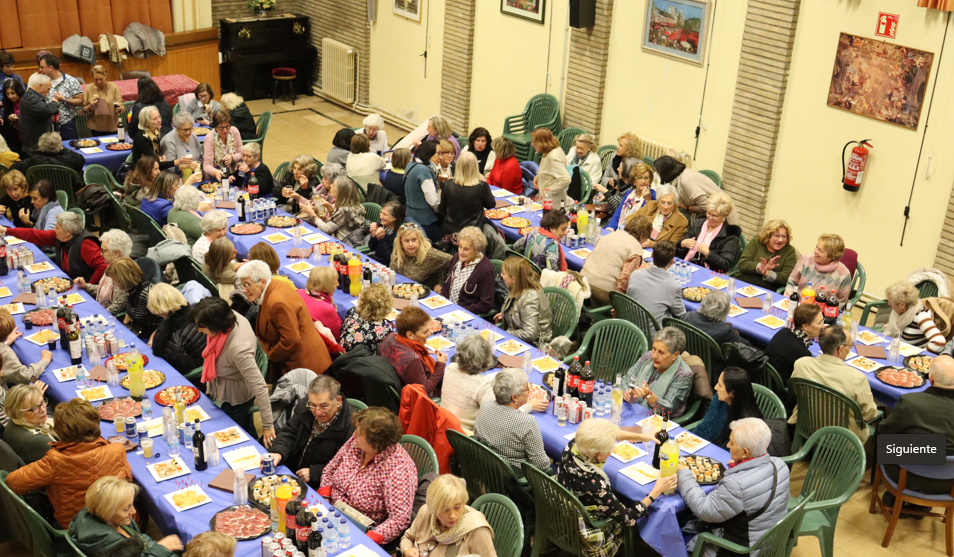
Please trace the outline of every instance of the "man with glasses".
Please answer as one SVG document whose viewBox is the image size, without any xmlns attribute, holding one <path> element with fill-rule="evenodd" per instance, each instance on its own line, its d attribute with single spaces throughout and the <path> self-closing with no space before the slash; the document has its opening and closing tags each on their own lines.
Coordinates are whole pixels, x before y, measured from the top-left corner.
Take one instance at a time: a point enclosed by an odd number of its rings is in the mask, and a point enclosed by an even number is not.
<svg viewBox="0 0 954 557">
<path fill-rule="evenodd" d="M 295 474 L 315 488 L 319 486 L 323 469 L 354 432 L 351 417 L 355 410 L 340 394 L 340 384 L 333 378 L 321 375 L 312 380 L 308 389 L 307 399 L 301 400 L 295 409 L 290 419 L 278 433 L 270 451 L 276 465 L 283 464 L 295 471 Z"/>
<path fill-rule="evenodd" d="M 845 329 L 839 326 L 831 326 L 822 330 L 819 336 L 819 343 L 822 353 L 813 358 L 803 357 L 795 362 L 792 379 L 804 379 L 824 385 L 841 393 L 854 400 L 860 405 L 863 421 L 868 422 L 874 419 L 878 413 L 868 380 L 863 372 L 848 365 L 844 361 L 851 351 L 853 344 Z M 849 420 L 849 429 L 857 435 L 862 443 L 866 442 L 869 435 L 867 425 L 858 423 L 853 418 Z M 797 419 L 798 407 L 796 406 L 788 423 L 795 424 Z"/>
</svg>

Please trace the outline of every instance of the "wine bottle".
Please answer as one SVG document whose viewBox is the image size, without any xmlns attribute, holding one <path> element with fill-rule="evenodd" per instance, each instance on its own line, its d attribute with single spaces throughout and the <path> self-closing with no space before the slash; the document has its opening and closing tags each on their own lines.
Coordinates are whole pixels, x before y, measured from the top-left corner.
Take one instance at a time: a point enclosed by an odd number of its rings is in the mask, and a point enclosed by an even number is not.
<svg viewBox="0 0 954 557">
<path fill-rule="evenodd" d="M 195 432 L 193 435 L 193 449 L 195 460 L 195 469 L 198 471 L 205 471 L 208 467 L 208 461 L 205 449 L 205 443 L 206 437 L 200 428 L 200 422 L 199 418 L 195 418 Z"/>
</svg>

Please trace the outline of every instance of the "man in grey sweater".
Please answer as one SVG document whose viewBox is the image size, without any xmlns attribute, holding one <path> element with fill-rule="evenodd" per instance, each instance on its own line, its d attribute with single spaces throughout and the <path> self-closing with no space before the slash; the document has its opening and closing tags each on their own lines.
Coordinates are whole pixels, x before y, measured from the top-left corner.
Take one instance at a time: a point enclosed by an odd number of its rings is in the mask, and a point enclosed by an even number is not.
<svg viewBox="0 0 954 557">
<path fill-rule="evenodd" d="M 638 270 L 632 273 L 626 293 L 652 313 L 657 322 L 661 322 L 664 317 L 670 317 L 681 318 L 687 313 L 682 298 L 682 287 L 668 274 L 667 270 L 672 263 L 675 253 L 675 246 L 670 240 L 661 240 L 655 244 L 653 252 L 653 267 Z"/>
</svg>

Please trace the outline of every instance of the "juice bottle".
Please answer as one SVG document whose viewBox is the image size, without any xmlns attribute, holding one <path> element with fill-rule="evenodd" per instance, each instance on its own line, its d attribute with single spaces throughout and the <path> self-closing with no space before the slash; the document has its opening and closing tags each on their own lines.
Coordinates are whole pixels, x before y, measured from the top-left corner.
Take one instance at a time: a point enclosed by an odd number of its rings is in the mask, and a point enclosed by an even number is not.
<svg viewBox="0 0 954 557">
<path fill-rule="evenodd" d="M 130 396 L 134 398 L 142 398 L 145 393 L 145 386 L 143 378 L 143 360 L 141 352 L 135 346 L 133 342 L 126 357 L 128 370 L 130 378 Z"/>
<path fill-rule="evenodd" d="M 587 210 L 583 207 L 581 207 L 577 214 L 577 224 L 578 234 L 585 237 L 587 233 L 587 231 L 589 216 Z"/>
<path fill-rule="evenodd" d="M 362 289 L 361 280 L 362 276 L 361 267 L 361 263 L 354 254 L 348 263 L 348 274 L 350 278 L 350 292 L 351 296 L 357 297 L 360 293 Z"/>
<path fill-rule="evenodd" d="M 676 474 L 677 470 L 680 450 L 678 444 L 671 436 L 660 448 L 660 478 L 665 478 Z M 667 495 L 671 494 L 675 491 L 675 487 L 663 493 Z"/>
<path fill-rule="evenodd" d="M 292 499 L 292 487 L 287 483 L 287 479 L 283 478 L 283 482 L 276 490 L 276 501 L 278 524 L 278 530 L 283 534 L 287 535 L 285 511 L 287 503 Z"/>
<path fill-rule="evenodd" d="M 800 304 L 815 304 L 815 299 L 816 293 L 813 287 L 811 282 L 808 283 L 801 293 L 801 297 Z"/>
</svg>

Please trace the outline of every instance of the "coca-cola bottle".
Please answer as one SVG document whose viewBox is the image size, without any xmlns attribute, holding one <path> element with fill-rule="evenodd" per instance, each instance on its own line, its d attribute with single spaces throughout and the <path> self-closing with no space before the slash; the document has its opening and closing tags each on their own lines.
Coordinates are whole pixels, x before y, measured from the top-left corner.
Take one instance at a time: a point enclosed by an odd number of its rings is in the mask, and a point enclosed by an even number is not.
<svg viewBox="0 0 954 557">
<path fill-rule="evenodd" d="M 586 403 L 588 408 L 592 408 L 593 398 L 593 393 L 595 385 L 595 377 L 590 365 L 590 361 L 586 361 L 580 373 L 579 380 L 579 397 L 581 401 Z"/>
<path fill-rule="evenodd" d="M 827 306 L 827 296 L 825 293 L 825 287 L 819 287 L 815 297 L 815 304 L 821 309 L 823 314 Z"/>
<path fill-rule="evenodd" d="M 252 172 L 248 181 L 248 192 L 250 200 L 256 200 L 259 196 L 259 181 L 256 176 L 254 171 Z"/>
<path fill-rule="evenodd" d="M 828 296 L 826 307 L 824 310 L 825 323 L 831 326 L 836 324 L 840 311 L 840 302 L 834 289 L 832 289 Z"/>
<path fill-rule="evenodd" d="M 570 222 L 570 228 L 574 234 L 578 234 L 578 211 L 572 208 L 569 214 Z"/>
<path fill-rule="evenodd" d="M 311 527 L 313 515 L 304 504 L 296 516 L 296 537 L 295 544 L 299 551 L 307 554 L 309 549 L 308 544 L 309 537 L 311 533 Z"/>
<path fill-rule="evenodd" d="M 580 394 L 579 390 L 580 378 L 582 367 L 579 361 L 579 357 L 575 356 L 566 373 L 566 394 L 572 398 L 579 398 Z"/>
<path fill-rule="evenodd" d="M 303 508 L 301 501 L 297 498 L 292 498 L 286 505 L 285 512 L 286 537 L 294 542 L 297 540 L 296 534 L 297 526 L 297 516 Z"/>
<path fill-rule="evenodd" d="M 349 293 L 350 289 L 350 285 L 348 273 L 348 258 L 346 253 L 338 253 L 335 257 L 335 268 L 338 272 L 339 276 L 339 287 L 342 292 Z"/>
</svg>

